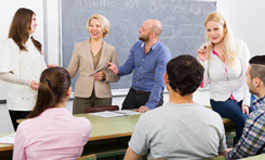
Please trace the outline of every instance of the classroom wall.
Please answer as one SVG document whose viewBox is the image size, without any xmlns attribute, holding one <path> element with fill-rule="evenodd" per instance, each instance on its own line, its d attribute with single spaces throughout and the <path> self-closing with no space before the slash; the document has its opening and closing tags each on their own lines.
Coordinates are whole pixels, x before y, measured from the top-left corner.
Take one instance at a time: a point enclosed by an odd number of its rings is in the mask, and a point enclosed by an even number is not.
<svg viewBox="0 0 265 160">
<path fill-rule="evenodd" d="M 48 64 L 61 64 L 60 32 L 60 15 L 59 11 L 60 5 L 59 6 L 60 0 L 11 0 L 9 1 L 0 1 L 0 8 L 3 14 L 0 15 L 1 22 L 0 31 L 0 42 L 7 37 L 8 29 L 13 15 L 17 8 L 22 7 L 27 7 L 35 11 L 37 15 L 37 19 L 38 27 L 36 32 L 34 35 L 44 46 L 44 50 L 46 58 Z M 265 1 L 257 0 L 217 0 L 217 11 L 221 12 L 229 21 L 234 32 L 235 36 L 243 40 L 248 44 L 252 56 L 253 55 L 265 53 L 265 30 L 264 32 L 265 25 L 265 21 L 257 17 L 264 17 L 261 15 L 265 15 L 265 10 L 261 7 L 265 6 Z M 0 100 L 5 99 L 6 93 L 6 87 L 0 83 Z"/>
<path fill-rule="evenodd" d="M 265 25 L 265 21 L 257 18 L 260 17 L 265 16 L 265 10 L 261 7 L 265 6 L 265 1 L 257 0 L 217 0 L 217 11 L 222 13 L 229 21 L 234 32 L 235 36 L 245 41 L 248 45 L 250 49 L 251 55 L 262 54 L 260 53 L 265 53 L 265 45 L 263 45 L 265 42 L 265 30 L 264 32 Z M 47 15 L 48 23 L 50 23 L 49 27 L 53 26 L 51 30 L 50 27 L 47 31 L 48 38 L 47 39 L 49 43 L 48 46 L 49 50 L 48 51 L 48 62 L 53 63 L 60 64 L 60 58 L 58 59 L 60 51 L 60 41 L 59 27 L 58 18 L 60 17 L 58 12 L 59 6 L 59 0 L 55 0 L 51 1 L 45 0 L 48 2 L 49 14 Z M 53 45 L 50 48 L 49 45 Z"/>
<path fill-rule="evenodd" d="M 240 39 L 244 40 L 247 43 L 250 50 L 252 56 L 260 54 L 265 54 L 265 20 L 261 18 L 265 17 L 265 9 L 264 11 L 265 1 L 261 0 L 218 0 L 217 3 L 217 10 L 223 14 L 228 20 L 229 21 L 235 36 Z"/>
<path fill-rule="evenodd" d="M 60 64 L 61 60 L 60 54 L 60 23 L 59 19 L 60 15 L 59 10 L 59 0 L 10 0 L 8 1 L 0 1 L 0 9 L 2 14 L 0 14 L 1 25 L 0 26 L 0 42 L 2 42 L 7 36 L 9 26 L 13 15 L 18 8 L 22 7 L 26 7 L 31 9 L 35 11 L 37 18 L 38 27 L 34 35 L 44 46 L 44 50 L 46 55 L 47 63 L 50 64 Z M 265 10 L 261 7 L 265 7 L 265 1 L 257 0 L 217 0 L 217 11 L 221 12 L 229 21 L 234 32 L 235 36 L 245 41 L 248 45 L 250 49 L 251 54 L 253 55 L 265 53 L 265 21 L 257 17 L 265 17 Z M 0 107 L 0 115 L 1 119 L 0 124 L 0 133 L 5 132 L 12 131 L 11 123 L 5 104 L 1 104 Z M 200 101 L 204 104 L 208 102 L 209 93 L 204 91 L 202 96 L 195 96 L 196 101 Z M 0 83 L 0 100 L 5 99 L 6 95 L 6 86 Z M 125 97 L 114 97 L 113 103 L 120 105 L 124 98 Z M 67 103 L 67 107 L 71 110 L 71 102 Z M 114 90 L 115 94 L 119 94 L 119 91 L 115 91 Z"/>
</svg>

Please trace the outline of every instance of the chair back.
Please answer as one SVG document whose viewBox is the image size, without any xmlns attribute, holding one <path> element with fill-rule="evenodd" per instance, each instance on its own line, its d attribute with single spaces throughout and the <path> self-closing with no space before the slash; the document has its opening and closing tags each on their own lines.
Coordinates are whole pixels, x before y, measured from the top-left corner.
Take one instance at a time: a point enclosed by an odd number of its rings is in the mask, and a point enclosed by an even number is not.
<svg viewBox="0 0 265 160">
<path fill-rule="evenodd" d="M 200 160 L 225 160 L 225 157 L 221 155 L 221 156 L 214 157 L 208 158 L 204 158 Z"/>
<path fill-rule="evenodd" d="M 83 156 L 76 160 L 96 160 L 97 159 L 96 154 L 91 154 L 89 155 Z"/>
<path fill-rule="evenodd" d="M 108 111 L 112 111 L 119 110 L 119 106 L 117 105 L 113 105 L 111 106 L 99 106 L 88 108 L 87 107 L 84 111 L 84 113 L 92 113 L 99 112 Z"/>
</svg>

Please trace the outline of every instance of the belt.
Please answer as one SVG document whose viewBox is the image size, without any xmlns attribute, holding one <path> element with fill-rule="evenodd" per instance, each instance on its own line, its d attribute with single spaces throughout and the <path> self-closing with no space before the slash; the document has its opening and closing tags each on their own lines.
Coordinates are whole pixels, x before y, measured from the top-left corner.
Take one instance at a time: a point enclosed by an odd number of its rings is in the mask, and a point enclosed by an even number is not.
<svg viewBox="0 0 265 160">
<path fill-rule="evenodd" d="M 151 92 L 146 91 L 134 90 L 137 94 L 150 94 Z"/>
</svg>

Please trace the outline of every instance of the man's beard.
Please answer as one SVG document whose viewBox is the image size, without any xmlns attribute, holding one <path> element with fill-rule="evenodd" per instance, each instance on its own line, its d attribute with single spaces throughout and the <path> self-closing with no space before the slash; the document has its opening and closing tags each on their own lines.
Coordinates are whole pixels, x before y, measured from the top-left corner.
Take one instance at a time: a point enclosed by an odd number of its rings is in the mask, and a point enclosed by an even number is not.
<svg viewBox="0 0 265 160">
<path fill-rule="evenodd" d="M 150 40 L 149 37 L 150 36 L 142 37 L 144 36 L 139 36 L 138 39 L 144 42 L 146 42 Z"/>
</svg>

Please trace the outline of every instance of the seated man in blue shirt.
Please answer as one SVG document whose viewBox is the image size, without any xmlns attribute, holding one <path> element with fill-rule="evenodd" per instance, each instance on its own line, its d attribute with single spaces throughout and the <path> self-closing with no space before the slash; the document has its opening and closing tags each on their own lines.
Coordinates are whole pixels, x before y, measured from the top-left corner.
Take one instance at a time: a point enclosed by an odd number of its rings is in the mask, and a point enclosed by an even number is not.
<svg viewBox="0 0 265 160">
<path fill-rule="evenodd" d="M 252 105 L 254 110 L 250 115 L 245 124 L 242 135 L 239 141 L 232 151 L 227 154 L 226 159 L 240 159 L 244 157 L 253 156 L 258 154 L 265 153 L 265 55 L 260 56 L 256 56 L 250 59 L 247 74 L 247 83 L 249 87 L 249 91 L 257 96 L 257 99 L 253 101 Z"/>
<path fill-rule="evenodd" d="M 134 71 L 133 76 L 132 82 L 132 86 L 129 91 L 122 105 L 122 109 L 129 109 L 136 108 L 138 112 L 145 112 L 163 104 L 163 98 L 162 93 L 164 88 L 163 77 L 167 63 L 170 59 L 171 55 L 169 49 L 165 45 L 160 42 L 159 37 L 162 31 L 162 26 L 159 20 L 150 19 L 145 21 L 139 30 L 139 35 L 138 39 L 141 41 L 137 41 L 130 50 L 130 54 L 127 60 L 124 65 L 118 67 L 114 64 L 108 62 L 109 68 L 110 71 L 121 76 L 127 75 Z"/>
</svg>

